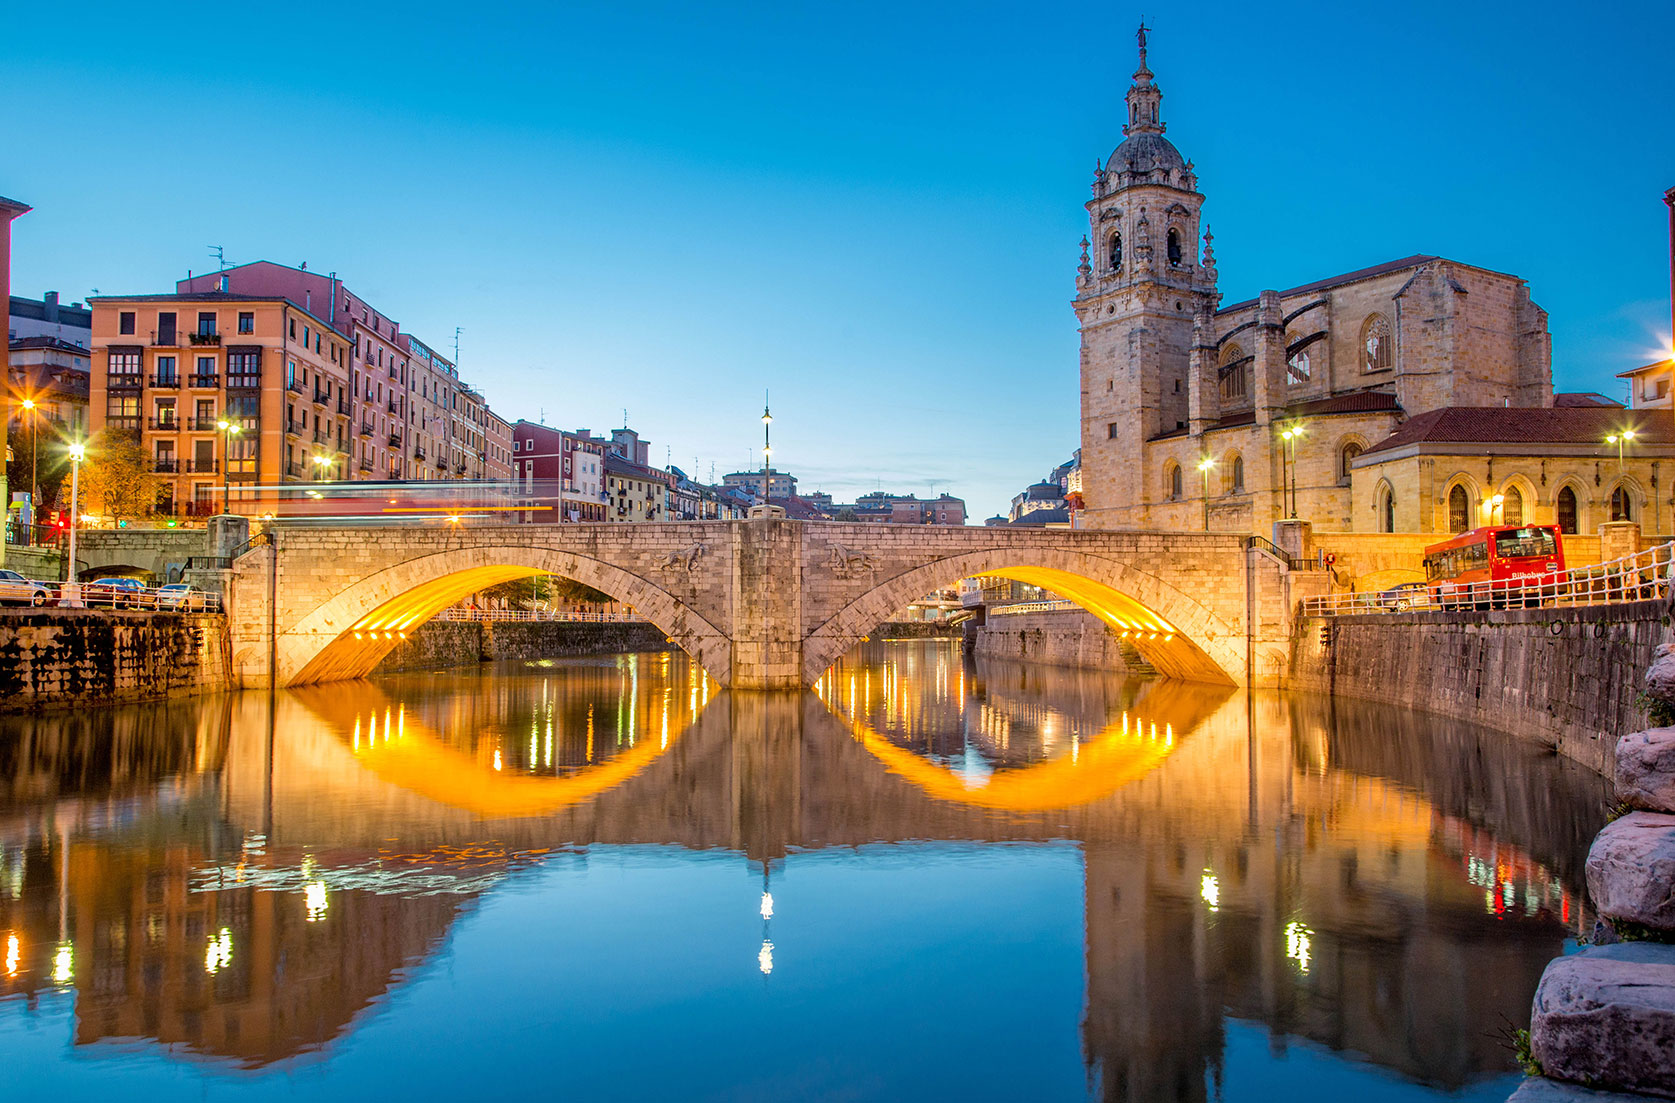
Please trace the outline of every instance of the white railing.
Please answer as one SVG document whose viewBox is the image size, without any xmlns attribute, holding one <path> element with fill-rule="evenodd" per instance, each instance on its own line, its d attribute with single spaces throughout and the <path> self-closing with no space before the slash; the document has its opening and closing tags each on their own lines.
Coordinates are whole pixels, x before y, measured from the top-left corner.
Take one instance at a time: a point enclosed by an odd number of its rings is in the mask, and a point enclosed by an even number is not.
<svg viewBox="0 0 1675 1103">
<path fill-rule="evenodd" d="M 195 589 L 190 591 L 169 590 L 159 587 L 123 587 L 93 582 L 84 582 L 77 584 L 52 584 L 53 596 L 49 604 L 65 607 L 142 610 L 164 612 L 219 613 L 224 611 L 220 594 Z"/>
<path fill-rule="evenodd" d="M 1333 595 L 1308 599 L 1303 602 L 1304 615 L 1323 616 L 1390 613 L 1412 611 L 1447 611 L 1515 607 L 1548 607 L 1626 603 L 1667 597 L 1675 568 L 1675 541 L 1607 562 L 1574 568 L 1558 574 L 1538 576 L 1527 582 L 1481 581 L 1442 590 L 1446 584 L 1409 584 L 1385 590 Z"/>
<path fill-rule="evenodd" d="M 646 619 L 634 612 L 587 612 L 583 611 L 477 608 L 451 607 L 437 614 L 434 619 L 448 621 L 501 622 L 526 621 L 589 623 L 629 623 L 642 622 Z"/>
<path fill-rule="evenodd" d="M 989 616 L 1035 613 L 1060 612 L 1080 609 L 1081 607 L 1074 602 L 1066 600 L 1044 600 L 1046 601 L 1023 602 L 989 608 Z"/>
</svg>

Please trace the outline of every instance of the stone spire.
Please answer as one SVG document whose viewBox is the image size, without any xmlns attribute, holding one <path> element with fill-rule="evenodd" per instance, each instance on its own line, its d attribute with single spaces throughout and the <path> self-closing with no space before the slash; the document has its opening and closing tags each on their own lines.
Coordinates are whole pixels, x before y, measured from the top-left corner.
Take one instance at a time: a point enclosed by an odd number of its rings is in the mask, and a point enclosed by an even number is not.
<svg viewBox="0 0 1675 1103">
<path fill-rule="evenodd" d="M 1137 33 L 1137 40 L 1139 48 L 1139 65 L 1133 76 L 1133 83 L 1126 97 L 1128 108 L 1128 120 L 1123 129 L 1124 136 L 1146 133 L 1163 134 L 1166 128 L 1161 120 L 1160 111 L 1161 92 L 1153 82 L 1153 74 L 1147 66 L 1147 28 L 1142 21 Z"/>
<path fill-rule="evenodd" d="M 1213 246 L 1213 236 L 1206 225 L 1203 237 L 1203 249 L 1201 265 L 1203 274 L 1208 283 L 1214 285 L 1218 279 L 1218 275 Z"/>
</svg>

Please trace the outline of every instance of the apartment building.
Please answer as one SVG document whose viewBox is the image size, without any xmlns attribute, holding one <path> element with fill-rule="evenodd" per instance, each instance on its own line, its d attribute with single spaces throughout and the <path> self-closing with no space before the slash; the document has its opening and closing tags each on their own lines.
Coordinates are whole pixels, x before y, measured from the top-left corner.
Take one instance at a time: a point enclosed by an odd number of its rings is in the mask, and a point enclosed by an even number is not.
<svg viewBox="0 0 1675 1103">
<path fill-rule="evenodd" d="M 604 465 L 610 442 L 593 436 L 587 428 L 570 432 L 520 420 L 511 429 L 515 476 L 521 496 L 530 506 L 522 515 L 526 521 L 598 522 L 607 520 Z"/>
</svg>

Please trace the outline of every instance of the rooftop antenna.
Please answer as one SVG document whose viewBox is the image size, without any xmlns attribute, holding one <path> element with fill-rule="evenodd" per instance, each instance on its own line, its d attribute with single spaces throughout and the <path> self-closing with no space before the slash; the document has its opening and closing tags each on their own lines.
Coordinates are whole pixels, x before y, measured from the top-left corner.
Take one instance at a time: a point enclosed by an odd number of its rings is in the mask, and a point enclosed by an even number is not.
<svg viewBox="0 0 1675 1103">
<path fill-rule="evenodd" d="M 623 426 L 626 430 L 629 424 L 629 417 L 627 408 L 623 408 Z"/>
<path fill-rule="evenodd" d="M 220 245 L 211 245 L 206 248 L 217 258 L 218 266 L 218 272 L 223 272 L 227 269 L 227 264 L 224 253 L 224 247 Z"/>
<path fill-rule="evenodd" d="M 454 364 L 457 369 L 459 362 L 459 356 L 460 336 L 462 331 L 461 327 L 456 327 L 454 334 Z"/>
</svg>

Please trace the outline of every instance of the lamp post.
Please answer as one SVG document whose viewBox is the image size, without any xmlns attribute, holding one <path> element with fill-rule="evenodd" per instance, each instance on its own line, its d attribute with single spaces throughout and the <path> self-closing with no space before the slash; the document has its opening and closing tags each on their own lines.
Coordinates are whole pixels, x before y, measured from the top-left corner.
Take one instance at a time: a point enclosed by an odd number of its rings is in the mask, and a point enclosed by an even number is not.
<svg viewBox="0 0 1675 1103">
<path fill-rule="evenodd" d="M 1208 486 L 1209 473 L 1215 465 L 1213 458 L 1206 456 L 1197 465 L 1202 477 L 1203 525 L 1205 533 L 1209 532 L 1208 499 L 1209 495 Z"/>
<path fill-rule="evenodd" d="M 80 441 L 70 444 L 69 455 L 72 462 L 72 495 L 70 507 L 67 581 L 61 590 L 60 605 L 66 607 L 81 607 L 79 588 L 76 578 L 76 539 L 79 520 L 79 465 L 85 457 L 85 446 Z"/>
<path fill-rule="evenodd" d="M 331 466 L 333 462 L 330 458 L 322 455 L 316 455 L 311 459 L 315 467 L 315 481 L 320 481 L 322 476 L 324 476 L 327 468 Z"/>
<path fill-rule="evenodd" d="M 1300 439 L 1304 431 L 1301 423 L 1295 423 L 1281 432 L 1284 450 L 1285 472 L 1283 496 L 1285 492 L 1289 491 L 1289 500 L 1288 515 L 1290 519 L 1296 519 L 1295 454 L 1296 442 Z"/>
<path fill-rule="evenodd" d="M 1497 523 L 1496 512 L 1502 508 L 1504 501 L 1504 495 L 1497 493 L 1488 499 L 1489 513 L 1489 522 L 1492 525 Z"/>
<path fill-rule="evenodd" d="M 1636 435 L 1634 429 L 1626 429 L 1610 435 L 1605 439 L 1608 444 L 1613 443 L 1617 445 L 1619 464 L 1619 474 L 1623 474 L 1624 466 L 1624 449 L 1625 443 L 1634 441 Z"/>
<path fill-rule="evenodd" d="M 25 398 L 21 404 L 21 408 L 30 415 L 31 425 L 31 470 L 30 521 L 29 534 L 26 538 L 27 543 L 34 544 L 33 531 L 37 521 L 39 508 L 38 493 L 38 421 L 39 415 L 36 404 L 32 398 Z"/>
<path fill-rule="evenodd" d="M 772 419 L 765 396 L 764 412 L 761 419 L 764 426 L 763 469 L 763 506 L 770 505 L 771 465 L 771 453 L 770 430 Z"/>
<path fill-rule="evenodd" d="M 230 438 L 241 431 L 242 426 L 224 418 L 217 422 L 218 428 L 223 432 L 223 451 L 222 456 L 223 478 L 223 514 L 230 514 Z"/>
</svg>

